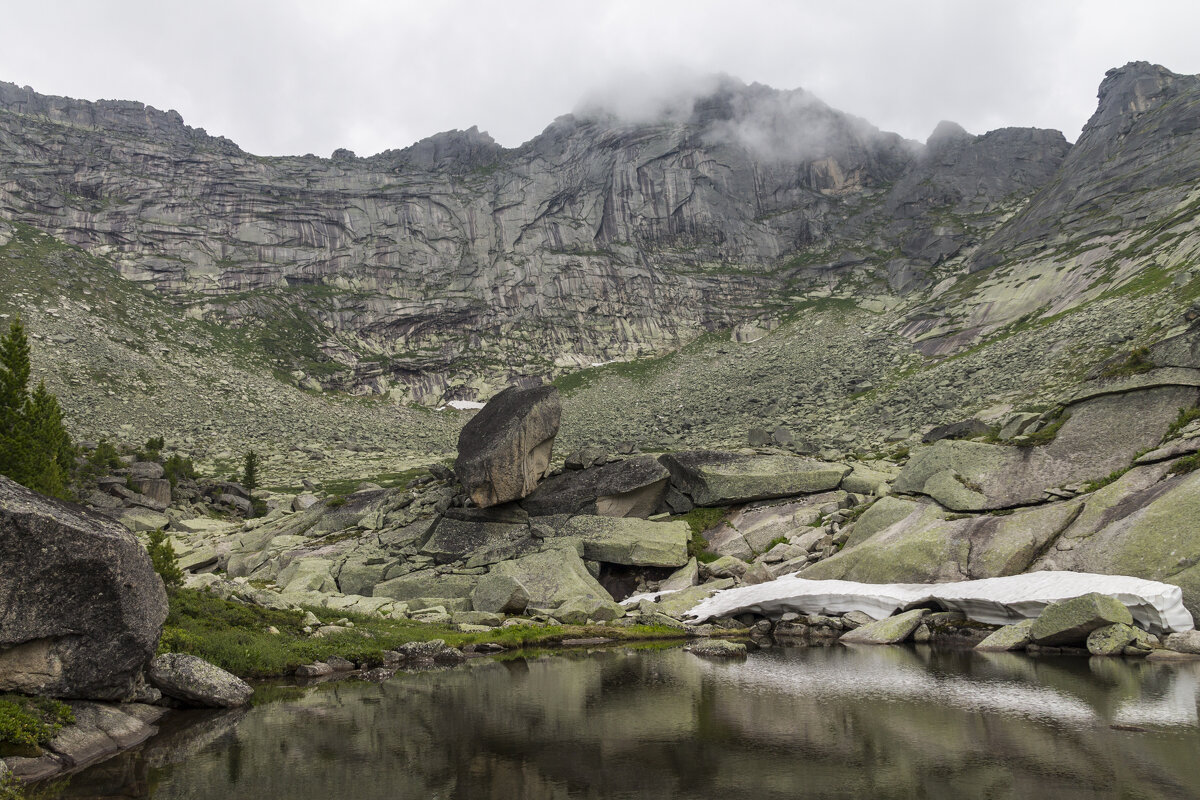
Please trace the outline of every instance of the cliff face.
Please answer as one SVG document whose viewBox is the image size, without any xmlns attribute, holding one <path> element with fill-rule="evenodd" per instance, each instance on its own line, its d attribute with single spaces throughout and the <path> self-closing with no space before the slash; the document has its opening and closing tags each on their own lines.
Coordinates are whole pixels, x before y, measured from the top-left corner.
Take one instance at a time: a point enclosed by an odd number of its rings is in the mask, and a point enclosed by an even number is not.
<svg viewBox="0 0 1200 800">
<path fill-rule="evenodd" d="M 80 102 L 0 83 L 0 213 L 111 259 L 126 278 L 151 284 L 197 315 L 262 329 L 264 343 L 277 345 L 280 366 L 303 368 L 327 385 L 369 392 L 400 388 L 422 399 L 471 394 L 482 376 L 501 381 L 670 348 L 702 332 L 778 310 L 796 293 L 836 283 L 842 270 L 884 253 L 891 292 L 922 285 L 925 268 L 975 244 L 1003 205 L 1033 192 L 1051 177 L 1068 149 L 1060 134 L 1013 129 L 975 137 L 947 128 L 922 147 L 830 108 L 810 95 L 727 82 L 685 113 L 654 124 L 625 122 L 603 111 L 562 117 L 526 145 L 507 151 L 476 129 L 439 134 L 405 149 L 362 159 L 342 150 L 331 157 L 260 158 L 183 123 L 179 115 L 128 102 Z M 976 230 L 933 223 L 948 213 L 979 215 Z"/>
</svg>

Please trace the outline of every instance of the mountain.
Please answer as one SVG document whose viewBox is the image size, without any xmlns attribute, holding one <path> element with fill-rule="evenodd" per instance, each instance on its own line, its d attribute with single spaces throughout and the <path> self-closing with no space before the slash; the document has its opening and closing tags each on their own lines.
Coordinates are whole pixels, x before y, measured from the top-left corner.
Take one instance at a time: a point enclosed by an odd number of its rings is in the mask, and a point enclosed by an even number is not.
<svg viewBox="0 0 1200 800">
<path fill-rule="evenodd" d="M 477 129 L 438 134 L 406 148 L 362 158 L 341 149 L 330 157 L 258 157 L 185 122 L 176 114 L 125 101 L 82 102 L 0 83 L 0 239 L 53 242 L 64 262 L 117 274 L 174 336 L 188 325 L 213 334 L 274 389 L 307 404 L 315 390 L 433 405 L 454 399 L 484 399 L 507 383 L 558 377 L 568 392 L 564 439 L 743 442 L 749 426 L 785 426 L 822 444 L 868 447 L 989 406 L 1051 401 L 1106 361 L 1175 333 L 1200 289 L 1195 274 L 1200 79 L 1137 62 L 1106 74 L 1097 110 L 1073 146 L 1059 132 L 1011 127 L 976 136 L 947 121 L 922 144 L 887 133 L 810 95 L 725 79 L 649 121 L 626 119 L 600 106 L 561 117 L 520 148 L 505 149 Z M 108 431 L 115 419 L 102 392 L 89 401 Z M 58 322 L 15 300 L 49 336 Z M 81 396 L 95 387 L 62 382 L 56 390 Z M 20 292 L 24 267 L 12 259 L 11 288 Z M 82 301 L 65 289 L 46 301 Z"/>
</svg>

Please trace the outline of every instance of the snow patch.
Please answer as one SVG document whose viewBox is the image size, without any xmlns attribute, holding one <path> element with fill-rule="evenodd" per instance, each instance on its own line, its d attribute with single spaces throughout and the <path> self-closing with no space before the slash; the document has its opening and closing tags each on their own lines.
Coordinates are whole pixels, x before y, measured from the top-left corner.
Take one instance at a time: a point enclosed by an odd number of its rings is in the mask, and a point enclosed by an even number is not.
<svg viewBox="0 0 1200 800">
<path fill-rule="evenodd" d="M 482 402 L 459 400 L 453 400 L 435 410 L 441 411 L 448 407 L 458 410 L 476 410 L 481 409 L 487 404 Z"/>
<path fill-rule="evenodd" d="M 1154 633 L 1192 630 L 1195 626 L 1192 616 L 1183 605 L 1181 588 L 1173 585 L 1133 577 L 1059 571 L 1042 571 L 1013 576 L 938 584 L 873 584 L 836 580 L 808 580 L 792 575 L 761 584 L 720 591 L 693 607 L 687 614 L 699 621 L 749 612 L 775 617 L 787 612 L 838 615 L 858 610 L 878 619 L 933 601 L 947 610 L 960 611 L 970 619 L 987 624 L 1011 624 L 1027 618 L 1036 618 L 1048 604 L 1094 592 L 1114 597 L 1128 607 L 1138 625 Z"/>
</svg>

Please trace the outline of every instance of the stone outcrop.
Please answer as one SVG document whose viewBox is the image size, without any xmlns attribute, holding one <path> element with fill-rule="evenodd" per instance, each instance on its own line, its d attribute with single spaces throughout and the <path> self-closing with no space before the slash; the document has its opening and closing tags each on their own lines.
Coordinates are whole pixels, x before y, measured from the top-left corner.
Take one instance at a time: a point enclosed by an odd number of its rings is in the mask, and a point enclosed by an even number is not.
<svg viewBox="0 0 1200 800">
<path fill-rule="evenodd" d="M 463 427 L 459 437 L 455 472 L 463 487 L 479 507 L 487 507 L 522 498 L 530 494 L 548 471 L 554 440 L 559 428 L 561 408 L 557 390 L 550 385 L 527 389 L 512 387 L 498 394 Z"/>
<path fill-rule="evenodd" d="M 130 532 L 112 522 L 71 505 L 41 496 L 0 476 L 0 548 L 6 567 L 0 571 L 0 689 L 69 698 L 121 700 L 130 696 L 145 666 L 153 656 L 167 611 L 167 596 L 147 553 Z"/>
<path fill-rule="evenodd" d="M 531 494 L 521 501 L 521 506 L 533 516 L 561 514 L 594 514 L 619 517 L 647 517 L 659 510 L 670 473 L 652 456 L 644 455 L 578 470 L 569 469 L 542 482 Z"/>
<path fill-rule="evenodd" d="M 762 456 L 713 451 L 682 451 L 661 456 L 661 463 L 670 471 L 672 487 L 689 498 L 696 506 L 719 506 L 758 500 L 824 492 L 836 488 L 851 469 L 846 465 L 787 455 L 772 455 Z"/>
<path fill-rule="evenodd" d="M 1102 594 L 1092 593 L 1048 605 L 1040 614 L 1030 629 L 1030 638 L 1034 643 L 1050 645 L 1077 644 L 1085 641 L 1093 631 L 1115 624 L 1133 625 L 1133 618 L 1128 609 L 1118 600 Z"/>
</svg>

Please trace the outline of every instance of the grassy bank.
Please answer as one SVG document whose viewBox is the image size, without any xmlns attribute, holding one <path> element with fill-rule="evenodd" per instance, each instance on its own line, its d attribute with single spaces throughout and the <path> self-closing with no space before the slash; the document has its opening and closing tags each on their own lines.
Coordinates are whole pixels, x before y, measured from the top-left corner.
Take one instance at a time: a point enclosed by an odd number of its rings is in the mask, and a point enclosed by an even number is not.
<svg viewBox="0 0 1200 800">
<path fill-rule="evenodd" d="M 629 641 L 684 638 L 679 629 L 663 626 L 541 626 L 525 624 L 466 634 L 451 626 L 379 618 L 317 608 L 308 609 L 327 625 L 343 619 L 353 621 L 354 629 L 320 638 L 304 634 L 303 612 L 272 610 L 225 600 L 198 591 L 182 589 L 170 593 L 170 612 L 160 641 L 160 651 L 194 654 L 243 678 L 262 678 L 289 675 L 299 666 L 339 655 L 352 661 L 383 662 L 383 653 L 407 642 L 440 639 L 455 647 L 492 642 L 511 648 L 558 646 L 564 639 L 598 637 Z"/>
</svg>

